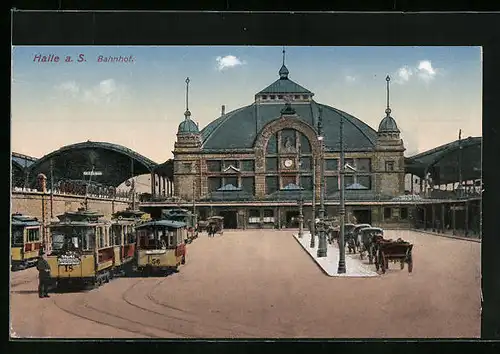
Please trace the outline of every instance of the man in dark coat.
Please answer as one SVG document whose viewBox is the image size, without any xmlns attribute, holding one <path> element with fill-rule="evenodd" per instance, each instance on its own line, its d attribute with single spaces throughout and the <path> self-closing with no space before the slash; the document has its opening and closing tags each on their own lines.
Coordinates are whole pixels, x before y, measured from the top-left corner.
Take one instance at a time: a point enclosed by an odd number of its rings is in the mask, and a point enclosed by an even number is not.
<svg viewBox="0 0 500 354">
<path fill-rule="evenodd" d="M 44 252 L 42 249 L 39 253 L 37 268 L 39 272 L 39 280 L 38 293 L 40 298 L 49 297 L 48 292 L 48 288 L 50 276 L 50 266 L 44 256 Z"/>
</svg>

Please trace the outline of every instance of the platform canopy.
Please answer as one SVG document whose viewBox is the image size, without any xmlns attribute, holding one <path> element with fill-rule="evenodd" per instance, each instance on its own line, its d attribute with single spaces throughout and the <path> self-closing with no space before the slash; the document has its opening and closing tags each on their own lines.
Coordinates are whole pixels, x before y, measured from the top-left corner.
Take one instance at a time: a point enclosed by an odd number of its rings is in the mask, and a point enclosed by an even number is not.
<svg viewBox="0 0 500 354">
<path fill-rule="evenodd" d="M 170 159 L 165 162 L 156 166 L 155 169 L 155 173 L 163 177 L 165 177 L 171 181 L 173 181 L 173 177 L 174 175 L 173 171 L 174 161 L 173 159 Z"/>
<path fill-rule="evenodd" d="M 482 150 L 481 152 L 482 137 L 468 137 L 468 138 L 455 141 L 435 148 L 411 157 L 405 158 L 405 172 L 412 174 L 424 179 L 429 172 L 435 186 L 436 185 L 458 182 L 461 176 L 462 181 L 471 180 L 477 180 L 481 178 L 482 164 Z"/>
<path fill-rule="evenodd" d="M 146 157 L 132 150 L 120 145 L 104 142 L 96 142 L 89 141 L 65 146 L 40 158 L 29 167 L 29 183 L 33 188 L 36 184 L 36 178 L 41 172 L 47 176 L 47 185 L 50 189 L 51 175 L 51 169 L 53 174 L 54 184 L 62 180 L 89 180 L 104 185 L 116 187 L 129 178 L 150 173 L 159 165 Z"/>
</svg>

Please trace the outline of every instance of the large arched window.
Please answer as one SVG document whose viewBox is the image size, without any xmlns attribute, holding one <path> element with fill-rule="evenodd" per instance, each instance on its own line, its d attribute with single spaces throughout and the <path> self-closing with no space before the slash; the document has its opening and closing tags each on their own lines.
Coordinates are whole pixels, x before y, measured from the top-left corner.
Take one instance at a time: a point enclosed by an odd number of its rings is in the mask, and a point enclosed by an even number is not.
<svg viewBox="0 0 500 354">
<path fill-rule="evenodd" d="M 265 165 L 266 175 L 266 194 L 271 194 L 280 189 L 297 186 L 304 188 L 306 190 L 312 190 L 312 148 L 309 140 L 305 135 L 298 131 L 293 129 L 283 129 L 269 138 L 266 148 L 266 161 Z"/>
</svg>

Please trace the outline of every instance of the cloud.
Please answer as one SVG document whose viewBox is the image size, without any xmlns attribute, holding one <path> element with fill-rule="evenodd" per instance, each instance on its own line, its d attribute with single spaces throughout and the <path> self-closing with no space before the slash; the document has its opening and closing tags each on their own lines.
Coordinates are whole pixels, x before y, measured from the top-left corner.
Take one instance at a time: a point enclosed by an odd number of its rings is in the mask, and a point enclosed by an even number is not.
<svg viewBox="0 0 500 354">
<path fill-rule="evenodd" d="M 431 82 L 429 81 L 433 80 L 436 75 L 436 71 L 432 66 L 431 62 L 427 60 L 424 60 L 419 62 L 418 69 L 418 74 L 420 78 L 426 82 Z"/>
<path fill-rule="evenodd" d="M 217 69 L 220 71 L 224 70 L 228 68 L 232 68 L 238 66 L 244 65 L 246 63 L 235 56 L 231 55 L 228 55 L 223 57 L 219 56 L 216 58 L 217 64 Z"/>
<path fill-rule="evenodd" d="M 74 81 L 66 81 L 68 82 L 64 82 L 56 86 L 56 90 L 63 92 L 68 93 L 73 96 L 78 96 L 76 95 L 80 92 L 80 88 L 78 84 Z"/>
<path fill-rule="evenodd" d="M 412 69 L 411 69 L 406 66 L 399 68 L 397 72 L 397 76 L 396 81 L 398 81 L 401 83 L 407 82 L 413 74 Z"/>
<path fill-rule="evenodd" d="M 396 78 L 395 83 L 402 84 L 407 83 L 415 77 L 427 83 L 431 82 L 435 77 L 439 71 L 433 67 L 431 61 L 427 60 L 422 60 L 414 67 L 404 66 L 398 69 L 396 73 Z"/>
<path fill-rule="evenodd" d="M 114 79 L 107 79 L 101 81 L 96 85 L 89 87 L 82 87 L 76 81 L 70 81 L 64 82 L 56 86 L 56 90 L 62 92 L 85 102 L 103 103 L 109 103 L 120 99 L 125 89 L 123 86 L 119 86 Z"/>
<path fill-rule="evenodd" d="M 356 77 L 348 75 L 346 76 L 345 77 L 345 81 L 348 83 L 354 83 L 356 81 Z"/>
</svg>

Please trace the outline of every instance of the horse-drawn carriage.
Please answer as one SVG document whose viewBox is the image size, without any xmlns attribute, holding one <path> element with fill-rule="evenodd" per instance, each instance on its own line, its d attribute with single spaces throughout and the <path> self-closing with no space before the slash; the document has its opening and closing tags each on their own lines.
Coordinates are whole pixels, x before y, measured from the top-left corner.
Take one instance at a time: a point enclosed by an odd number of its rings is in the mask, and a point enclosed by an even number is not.
<svg viewBox="0 0 500 354">
<path fill-rule="evenodd" d="M 208 226 L 209 224 L 207 220 L 199 220 L 197 225 L 197 229 L 198 233 L 204 232 L 208 230 Z"/>
<path fill-rule="evenodd" d="M 359 250 L 360 258 L 363 259 L 366 253 L 368 257 L 369 264 L 372 264 L 375 257 L 374 242 L 375 238 L 379 236 L 383 238 L 383 229 L 376 227 L 368 227 L 362 228 L 358 231 L 358 236 Z"/>
<path fill-rule="evenodd" d="M 399 238 L 396 241 L 392 240 L 386 240 L 379 236 L 375 238 L 374 243 L 375 264 L 378 272 L 379 268 L 384 274 L 389 267 L 389 261 L 396 263 L 400 262 L 400 270 L 404 269 L 404 264 L 408 263 L 408 272 L 411 273 L 413 268 L 412 251 L 413 245 Z"/>
<path fill-rule="evenodd" d="M 214 236 L 216 233 L 223 234 L 224 226 L 224 218 L 221 216 L 212 216 L 207 219 L 208 224 L 207 227 L 207 231 L 209 235 L 210 236 Z"/>
<path fill-rule="evenodd" d="M 367 228 L 371 227 L 371 225 L 369 224 L 355 224 L 354 228 L 351 229 L 347 237 L 347 243 L 349 250 L 349 252 L 356 253 L 356 251 L 360 252 L 361 246 L 361 230 Z"/>
<path fill-rule="evenodd" d="M 364 227 L 359 230 L 359 240 L 361 247 L 359 252 L 360 254 L 360 258 L 363 259 L 364 253 L 367 252 L 370 265 L 375 262 L 376 270 L 381 270 L 384 275 L 389 266 L 389 261 L 400 264 L 401 269 L 404 269 L 404 264 L 408 263 L 408 270 L 411 274 L 413 267 L 413 263 L 412 254 L 413 244 L 405 241 L 399 238 L 395 241 L 391 239 L 384 239 L 384 233 L 381 228 L 371 227 Z"/>
</svg>

